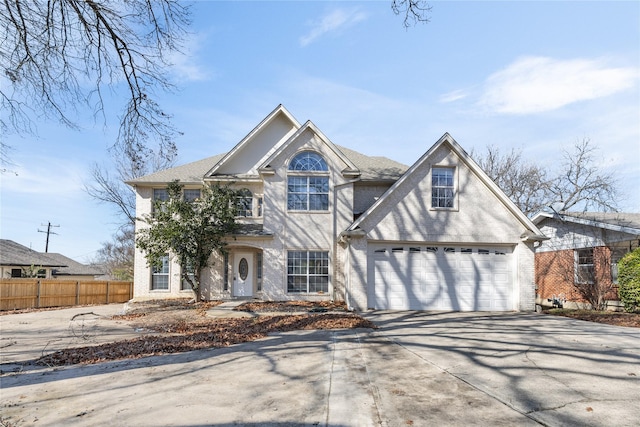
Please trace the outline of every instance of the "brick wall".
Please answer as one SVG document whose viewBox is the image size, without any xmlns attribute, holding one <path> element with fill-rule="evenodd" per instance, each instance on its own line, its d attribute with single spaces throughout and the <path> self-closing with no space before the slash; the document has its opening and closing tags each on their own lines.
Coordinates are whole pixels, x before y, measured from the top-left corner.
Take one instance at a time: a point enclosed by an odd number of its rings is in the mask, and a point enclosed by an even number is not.
<svg viewBox="0 0 640 427">
<path fill-rule="evenodd" d="M 582 302 L 586 302 L 574 286 L 575 259 L 574 250 L 570 249 L 550 252 L 541 252 L 535 254 L 535 273 L 538 296 L 544 301 L 553 296 L 559 296 L 563 294 L 567 301 Z M 594 250 L 594 274 L 604 287 L 611 284 L 610 262 L 611 250 L 607 247 L 596 247 Z M 618 300 L 617 287 L 607 293 L 606 298 L 610 300 Z"/>
</svg>

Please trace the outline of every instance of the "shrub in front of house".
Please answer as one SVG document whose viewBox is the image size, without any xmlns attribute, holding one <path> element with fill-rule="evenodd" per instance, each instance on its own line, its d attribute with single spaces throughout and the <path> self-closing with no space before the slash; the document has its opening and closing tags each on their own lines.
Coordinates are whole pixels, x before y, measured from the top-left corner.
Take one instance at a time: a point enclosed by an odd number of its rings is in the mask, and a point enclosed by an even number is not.
<svg viewBox="0 0 640 427">
<path fill-rule="evenodd" d="M 626 312 L 635 312 L 640 310 L 640 248 L 637 248 L 623 257 L 618 264 L 618 279 L 619 287 L 618 291 L 620 299 L 623 303 Z"/>
</svg>

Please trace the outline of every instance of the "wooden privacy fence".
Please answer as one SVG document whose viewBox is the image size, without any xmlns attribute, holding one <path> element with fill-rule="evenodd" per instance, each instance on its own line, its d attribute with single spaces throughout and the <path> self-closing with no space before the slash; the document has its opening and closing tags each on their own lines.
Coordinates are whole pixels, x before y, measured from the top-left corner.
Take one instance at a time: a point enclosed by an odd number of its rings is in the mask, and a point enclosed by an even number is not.
<svg viewBox="0 0 640 427">
<path fill-rule="evenodd" d="M 100 304 L 125 302 L 133 298 L 133 283 L 125 281 L 107 281 L 87 280 L 83 281 L 59 279 L 0 279 L 0 311 L 31 308 L 55 307 L 94 304 Z"/>
</svg>

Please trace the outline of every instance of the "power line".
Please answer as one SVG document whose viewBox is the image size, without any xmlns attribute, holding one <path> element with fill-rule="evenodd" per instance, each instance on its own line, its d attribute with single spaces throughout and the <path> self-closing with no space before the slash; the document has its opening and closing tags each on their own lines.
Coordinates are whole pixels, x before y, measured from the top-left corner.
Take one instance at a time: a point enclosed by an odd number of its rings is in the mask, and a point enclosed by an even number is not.
<svg viewBox="0 0 640 427">
<path fill-rule="evenodd" d="M 40 232 L 46 233 L 46 240 L 45 253 L 48 253 L 49 242 L 49 238 L 51 234 L 57 234 L 55 235 L 59 234 L 52 231 L 51 232 L 51 227 L 60 227 L 60 225 L 52 225 L 51 222 L 48 222 L 46 231 L 38 229 L 37 231 Z M 46 224 L 40 224 L 43 226 Z"/>
</svg>

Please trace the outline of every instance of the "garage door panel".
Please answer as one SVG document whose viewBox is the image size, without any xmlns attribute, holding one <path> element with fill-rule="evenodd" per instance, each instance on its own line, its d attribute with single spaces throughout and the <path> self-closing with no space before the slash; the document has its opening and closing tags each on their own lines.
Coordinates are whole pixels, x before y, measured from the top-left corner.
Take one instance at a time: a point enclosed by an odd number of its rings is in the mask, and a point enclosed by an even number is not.
<svg viewBox="0 0 640 427">
<path fill-rule="evenodd" d="M 451 246 L 413 246 L 387 245 L 384 252 L 376 250 L 370 259 L 375 263 L 374 292 L 374 308 L 384 309 L 487 311 L 512 309 L 512 290 L 511 257 L 506 249 L 480 248 L 458 248 Z"/>
</svg>

